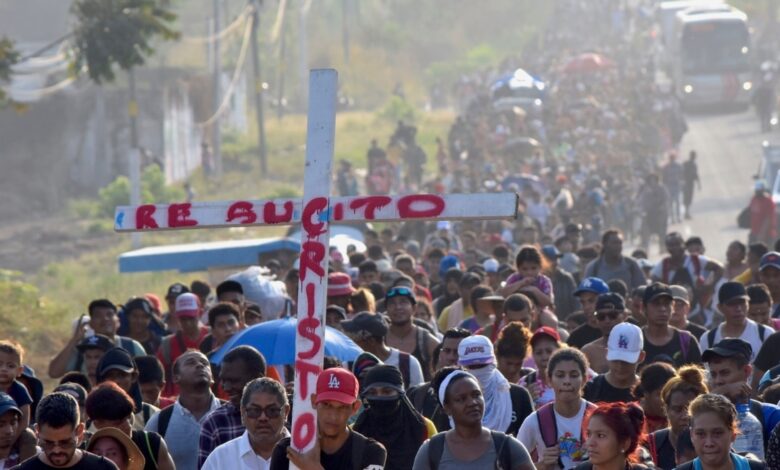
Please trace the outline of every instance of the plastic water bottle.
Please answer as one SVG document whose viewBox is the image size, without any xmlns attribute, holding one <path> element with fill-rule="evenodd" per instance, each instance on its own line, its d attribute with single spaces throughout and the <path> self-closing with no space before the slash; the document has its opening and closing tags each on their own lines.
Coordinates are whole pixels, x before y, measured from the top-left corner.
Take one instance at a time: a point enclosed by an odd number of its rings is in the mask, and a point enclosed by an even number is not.
<svg viewBox="0 0 780 470">
<path fill-rule="evenodd" d="M 739 433 L 733 445 L 734 451 L 741 453 L 748 452 L 753 454 L 763 461 L 764 457 L 763 434 L 761 422 L 750 412 L 749 403 L 741 403 L 736 405 L 738 416 L 738 421 Z"/>
</svg>

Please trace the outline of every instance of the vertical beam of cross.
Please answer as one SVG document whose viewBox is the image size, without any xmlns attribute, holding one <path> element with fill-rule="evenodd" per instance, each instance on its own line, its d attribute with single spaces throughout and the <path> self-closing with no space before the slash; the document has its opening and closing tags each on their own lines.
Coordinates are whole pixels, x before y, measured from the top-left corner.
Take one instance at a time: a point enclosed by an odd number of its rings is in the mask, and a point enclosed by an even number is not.
<svg viewBox="0 0 780 470">
<path fill-rule="evenodd" d="M 301 217 L 302 227 L 297 324 L 292 432 L 291 444 L 297 451 L 307 451 L 313 447 L 317 438 L 317 424 L 316 413 L 309 398 L 315 391 L 317 376 L 323 364 L 325 311 L 326 304 L 329 236 L 329 217 L 331 170 L 334 150 L 336 99 L 338 75 L 334 69 L 315 69 L 310 72 L 309 85 L 309 99 L 303 203 Z"/>
</svg>

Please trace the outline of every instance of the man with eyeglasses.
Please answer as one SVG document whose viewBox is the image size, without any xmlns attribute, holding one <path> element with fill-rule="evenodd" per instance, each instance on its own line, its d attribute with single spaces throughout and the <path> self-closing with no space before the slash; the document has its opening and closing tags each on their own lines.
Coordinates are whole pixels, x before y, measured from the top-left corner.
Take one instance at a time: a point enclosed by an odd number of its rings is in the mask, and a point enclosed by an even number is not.
<svg viewBox="0 0 780 470">
<path fill-rule="evenodd" d="M 177 468 L 195 468 L 197 464 L 199 439 L 202 421 L 208 413 L 220 407 L 223 403 L 210 390 L 213 383 L 211 367 L 206 356 L 199 351 L 189 350 L 176 359 L 173 368 L 173 381 L 179 386 L 180 394 L 173 405 L 154 415 L 145 426 L 146 431 L 156 432 L 164 438 Z"/>
<path fill-rule="evenodd" d="M 591 368 L 596 372 L 600 374 L 606 373 L 609 369 L 609 365 L 607 359 L 607 345 L 610 333 L 614 326 L 625 321 L 627 316 L 626 312 L 624 298 L 619 294 L 610 292 L 598 296 L 595 309 L 597 324 L 602 333 L 602 337 L 585 345 L 582 350 L 588 359 Z"/>
<path fill-rule="evenodd" d="M 288 398 L 284 388 L 279 382 L 268 378 L 259 378 L 251 381 L 245 386 L 241 401 L 241 419 L 247 430 L 240 436 L 217 447 L 206 460 L 202 469 L 207 470 L 237 469 L 266 470 L 270 468 L 271 456 L 278 442 L 290 434 L 284 425 L 290 410 Z"/>
<path fill-rule="evenodd" d="M 410 354 L 418 360 L 421 366 L 424 380 L 430 380 L 433 368 L 432 359 L 435 350 L 440 342 L 426 330 L 414 324 L 413 320 L 416 301 L 415 295 L 411 287 L 403 286 L 395 286 L 387 291 L 385 298 L 385 304 L 390 325 L 386 338 L 388 346 L 395 348 L 403 352 Z"/>
<path fill-rule="evenodd" d="M 117 466 L 109 460 L 81 450 L 77 448 L 84 435 L 84 423 L 80 423 L 78 404 L 73 397 L 65 393 L 56 392 L 44 397 L 39 404 L 36 413 L 35 431 L 38 439 L 38 444 L 42 451 L 38 455 L 27 460 L 13 469 L 22 470 L 33 470 L 67 468 L 74 470 L 117 470 Z"/>
</svg>

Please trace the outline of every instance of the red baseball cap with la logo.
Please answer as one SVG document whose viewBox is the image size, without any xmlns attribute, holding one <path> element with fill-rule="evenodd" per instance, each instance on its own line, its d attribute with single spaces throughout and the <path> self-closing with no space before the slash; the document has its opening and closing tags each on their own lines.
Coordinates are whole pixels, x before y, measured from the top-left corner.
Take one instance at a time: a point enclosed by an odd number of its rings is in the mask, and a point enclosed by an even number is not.
<svg viewBox="0 0 780 470">
<path fill-rule="evenodd" d="M 352 405 L 357 399 L 359 391 L 359 384 L 357 378 L 348 370 L 341 368 L 331 368 L 322 371 L 318 377 L 316 387 L 316 397 L 315 402 L 318 403 L 325 401 L 335 401 L 345 404 Z"/>
</svg>

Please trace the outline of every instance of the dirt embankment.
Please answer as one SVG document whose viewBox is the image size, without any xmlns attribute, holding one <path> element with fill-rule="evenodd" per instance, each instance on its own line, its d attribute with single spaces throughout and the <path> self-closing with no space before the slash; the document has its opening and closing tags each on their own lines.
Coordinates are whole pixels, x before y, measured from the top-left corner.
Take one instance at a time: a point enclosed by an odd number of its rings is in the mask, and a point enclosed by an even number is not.
<svg viewBox="0 0 780 470">
<path fill-rule="evenodd" d="M 117 240 L 112 233 L 101 232 L 91 233 L 78 222 L 66 217 L 55 216 L 53 217 L 38 217 L 26 220 L 21 219 L 11 220 L 6 219 L 0 225 L 0 268 L 20 271 L 26 274 L 35 274 L 49 263 L 77 257 L 87 252 L 108 247 Z"/>
</svg>

